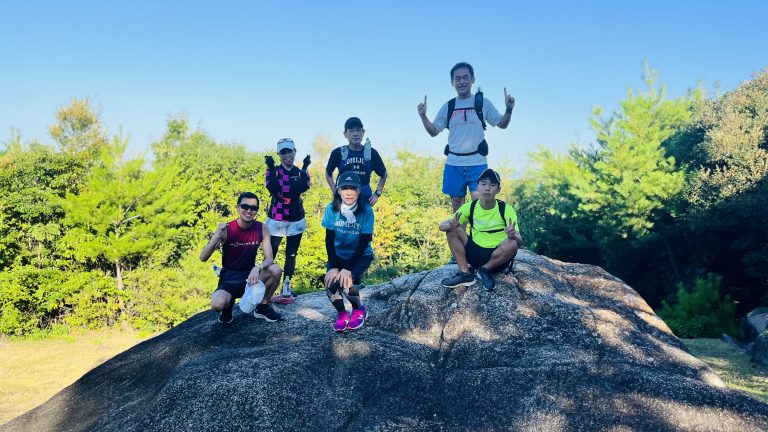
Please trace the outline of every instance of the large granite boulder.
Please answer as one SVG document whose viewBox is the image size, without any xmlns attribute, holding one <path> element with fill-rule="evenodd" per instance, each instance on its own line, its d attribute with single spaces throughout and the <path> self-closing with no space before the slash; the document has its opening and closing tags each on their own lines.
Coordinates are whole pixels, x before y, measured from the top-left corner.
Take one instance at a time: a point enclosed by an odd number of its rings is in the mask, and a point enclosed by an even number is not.
<svg viewBox="0 0 768 432">
<path fill-rule="evenodd" d="M 751 311 L 741 318 L 739 325 L 741 333 L 747 343 L 754 342 L 758 337 L 764 333 L 768 324 L 768 307 L 759 307 Z"/>
<path fill-rule="evenodd" d="M 766 334 L 766 329 L 768 325 L 768 307 L 759 307 L 746 314 L 740 321 L 740 332 L 744 337 L 746 344 L 746 350 L 755 362 L 768 367 L 768 334 Z"/>
<path fill-rule="evenodd" d="M 286 320 L 271 325 L 237 313 L 233 325 L 219 325 L 213 312 L 200 313 L 174 329 L 130 349 L 92 371 L 41 406 L 1 427 L 1 431 L 154 431 L 262 430 L 267 431 L 394 431 L 510 430 L 529 431 L 768 431 L 768 406 L 739 392 L 727 389 L 706 365 L 688 353 L 684 347 L 634 290 L 598 267 L 558 262 L 524 251 L 518 257 L 514 275 L 497 275 L 497 291 L 487 293 L 479 285 L 457 289 L 444 289 L 439 281 L 457 268 L 453 265 L 400 278 L 362 291 L 369 313 L 368 325 L 360 331 L 338 335 L 330 329 L 335 313 L 322 292 L 300 296 L 293 305 L 280 307 Z"/>
</svg>

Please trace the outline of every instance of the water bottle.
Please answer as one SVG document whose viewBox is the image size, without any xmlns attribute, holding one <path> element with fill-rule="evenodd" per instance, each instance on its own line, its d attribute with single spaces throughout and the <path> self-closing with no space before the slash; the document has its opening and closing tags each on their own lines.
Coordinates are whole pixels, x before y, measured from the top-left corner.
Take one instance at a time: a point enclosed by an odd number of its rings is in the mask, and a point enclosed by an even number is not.
<svg viewBox="0 0 768 432">
<path fill-rule="evenodd" d="M 221 267 L 214 263 L 213 266 L 213 270 L 216 276 L 219 277 L 222 269 Z"/>
</svg>

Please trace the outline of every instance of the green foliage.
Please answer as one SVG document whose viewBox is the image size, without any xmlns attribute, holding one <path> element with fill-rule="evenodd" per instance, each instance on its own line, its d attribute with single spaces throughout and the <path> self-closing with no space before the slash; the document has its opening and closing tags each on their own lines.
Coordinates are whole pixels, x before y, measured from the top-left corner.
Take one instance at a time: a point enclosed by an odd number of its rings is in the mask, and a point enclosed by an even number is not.
<svg viewBox="0 0 768 432">
<path fill-rule="evenodd" d="M 101 149 L 108 146 L 108 136 L 101 122 L 100 116 L 92 106 L 89 99 L 79 99 L 73 98 L 68 105 L 58 109 L 56 113 L 56 123 L 50 126 L 51 135 L 65 153 L 86 153 L 96 156 Z"/>
<path fill-rule="evenodd" d="M 667 301 L 662 301 L 662 309 L 658 311 L 658 315 L 665 321 L 678 337 L 687 338 L 710 337 L 718 337 L 725 333 L 735 337 L 738 332 L 734 322 L 736 306 L 728 295 L 721 296 L 722 277 L 712 274 L 707 274 L 706 278 L 697 278 L 694 282 L 693 288 L 689 291 L 682 284 L 678 284 L 677 297 L 677 303 L 670 305 Z"/>
<path fill-rule="evenodd" d="M 527 248 L 560 259 L 602 265 L 634 286 L 654 306 L 673 294 L 679 282 L 695 281 L 693 292 L 678 289 L 679 303 L 662 309 L 683 332 L 714 328 L 727 332 L 735 298 L 739 308 L 752 308 L 768 295 L 768 132 L 768 70 L 737 89 L 710 101 L 695 93 L 669 100 L 653 71 L 646 70 L 646 91 L 629 91 L 617 110 L 605 118 L 597 108 L 591 122 L 597 138 L 592 148 L 573 147 L 563 154 L 541 149 L 531 154 L 531 167 L 516 179 L 503 181 L 502 198 L 516 207 Z M 222 259 L 218 251 L 207 264 L 196 258 L 218 223 L 234 219 L 237 194 L 250 190 L 261 198 L 260 220 L 265 218 L 269 197 L 264 184 L 264 153 L 251 152 L 242 145 L 219 143 L 202 131 L 191 129 L 185 116 L 169 117 L 165 134 L 151 146 L 155 158 L 125 157 L 127 138 L 120 135 L 109 138 L 89 100 L 74 100 L 58 111 L 51 133 L 59 148 L 24 142 L 16 131 L 0 152 L 0 334 L 21 335 L 69 327 L 95 327 L 125 322 L 146 331 L 167 328 L 206 308 L 217 281 L 209 266 Z M 389 174 L 384 196 L 374 208 L 376 221 L 373 245 L 376 257 L 365 283 L 374 283 L 443 264 L 450 254 L 437 224 L 449 217 L 450 202 L 439 190 L 444 159 L 401 150 L 386 161 Z M 298 155 L 313 152 L 312 187 L 303 196 L 308 228 L 303 236 L 292 285 L 300 294 L 320 289 L 325 259 L 324 230 L 319 223 L 331 198 L 322 166 L 336 142 L 321 134 Z M 707 271 L 722 274 L 724 279 L 702 278 Z M 284 264 L 284 243 L 275 259 Z"/>
</svg>

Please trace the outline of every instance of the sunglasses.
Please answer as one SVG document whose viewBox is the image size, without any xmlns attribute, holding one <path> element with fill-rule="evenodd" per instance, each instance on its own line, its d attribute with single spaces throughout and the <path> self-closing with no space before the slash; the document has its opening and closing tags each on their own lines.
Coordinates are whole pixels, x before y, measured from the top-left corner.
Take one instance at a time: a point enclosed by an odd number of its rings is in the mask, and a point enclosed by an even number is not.
<svg viewBox="0 0 768 432">
<path fill-rule="evenodd" d="M 254 206 L 253 206 L 246 204 L 239 204 L 239 206 L 242 210 L 247 211 L 258 211 L 258 205 Z"/>
</svg>

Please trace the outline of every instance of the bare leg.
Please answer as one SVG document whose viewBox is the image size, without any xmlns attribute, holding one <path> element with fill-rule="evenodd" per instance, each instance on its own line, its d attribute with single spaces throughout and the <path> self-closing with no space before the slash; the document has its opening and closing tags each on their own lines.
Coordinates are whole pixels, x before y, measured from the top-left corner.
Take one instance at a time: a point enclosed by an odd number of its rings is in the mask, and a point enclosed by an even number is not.
<svg viewBox="0 0 768 432">
<path fill-rule="evenodd" d="M 493 269 L 507 262 L 516 256 L 518 249 L 517 243 L 515 240 L 507 238 L 494 250 L 489 261 L 481 267 L 487 270 Z"/>
<path fill-rule="evenodd" d="M 456 196 L 451 196 L 451 201 L 454 214 L 465 201 L 465 197 L 463 196 L 458 197 Z"/>
<path fill-rule="evenodd" d="M 460 226 L 455 229 L 446 231 L 447 241 L 452 254 L 455 258 L 457 264 L 460 271 L 468 273 L 468 265 L 466 257 L 466 251 L 465 246 L 468 240 L 467 235 L 463 227 Z"/>
<path fill-rule="evenodd" d="M 232 295 L 228 292 L 224 290 L 220 289 L 214 292 L 211 298 L 211 308 L 217 311 L 221 311 L 228 307 L 232 304 L 234 300 Z"/>
<path fill-rule="evenodd" d="M 265 284 L 265 295 L 260 304 L 269 304 L 270 299 L 276 290 L 278 286 L 282 273 L 282 268 L 277 264 L 275 263 L 267 268 L 262 270 L 259 275 L 259 279 Z"/>
</svg>

